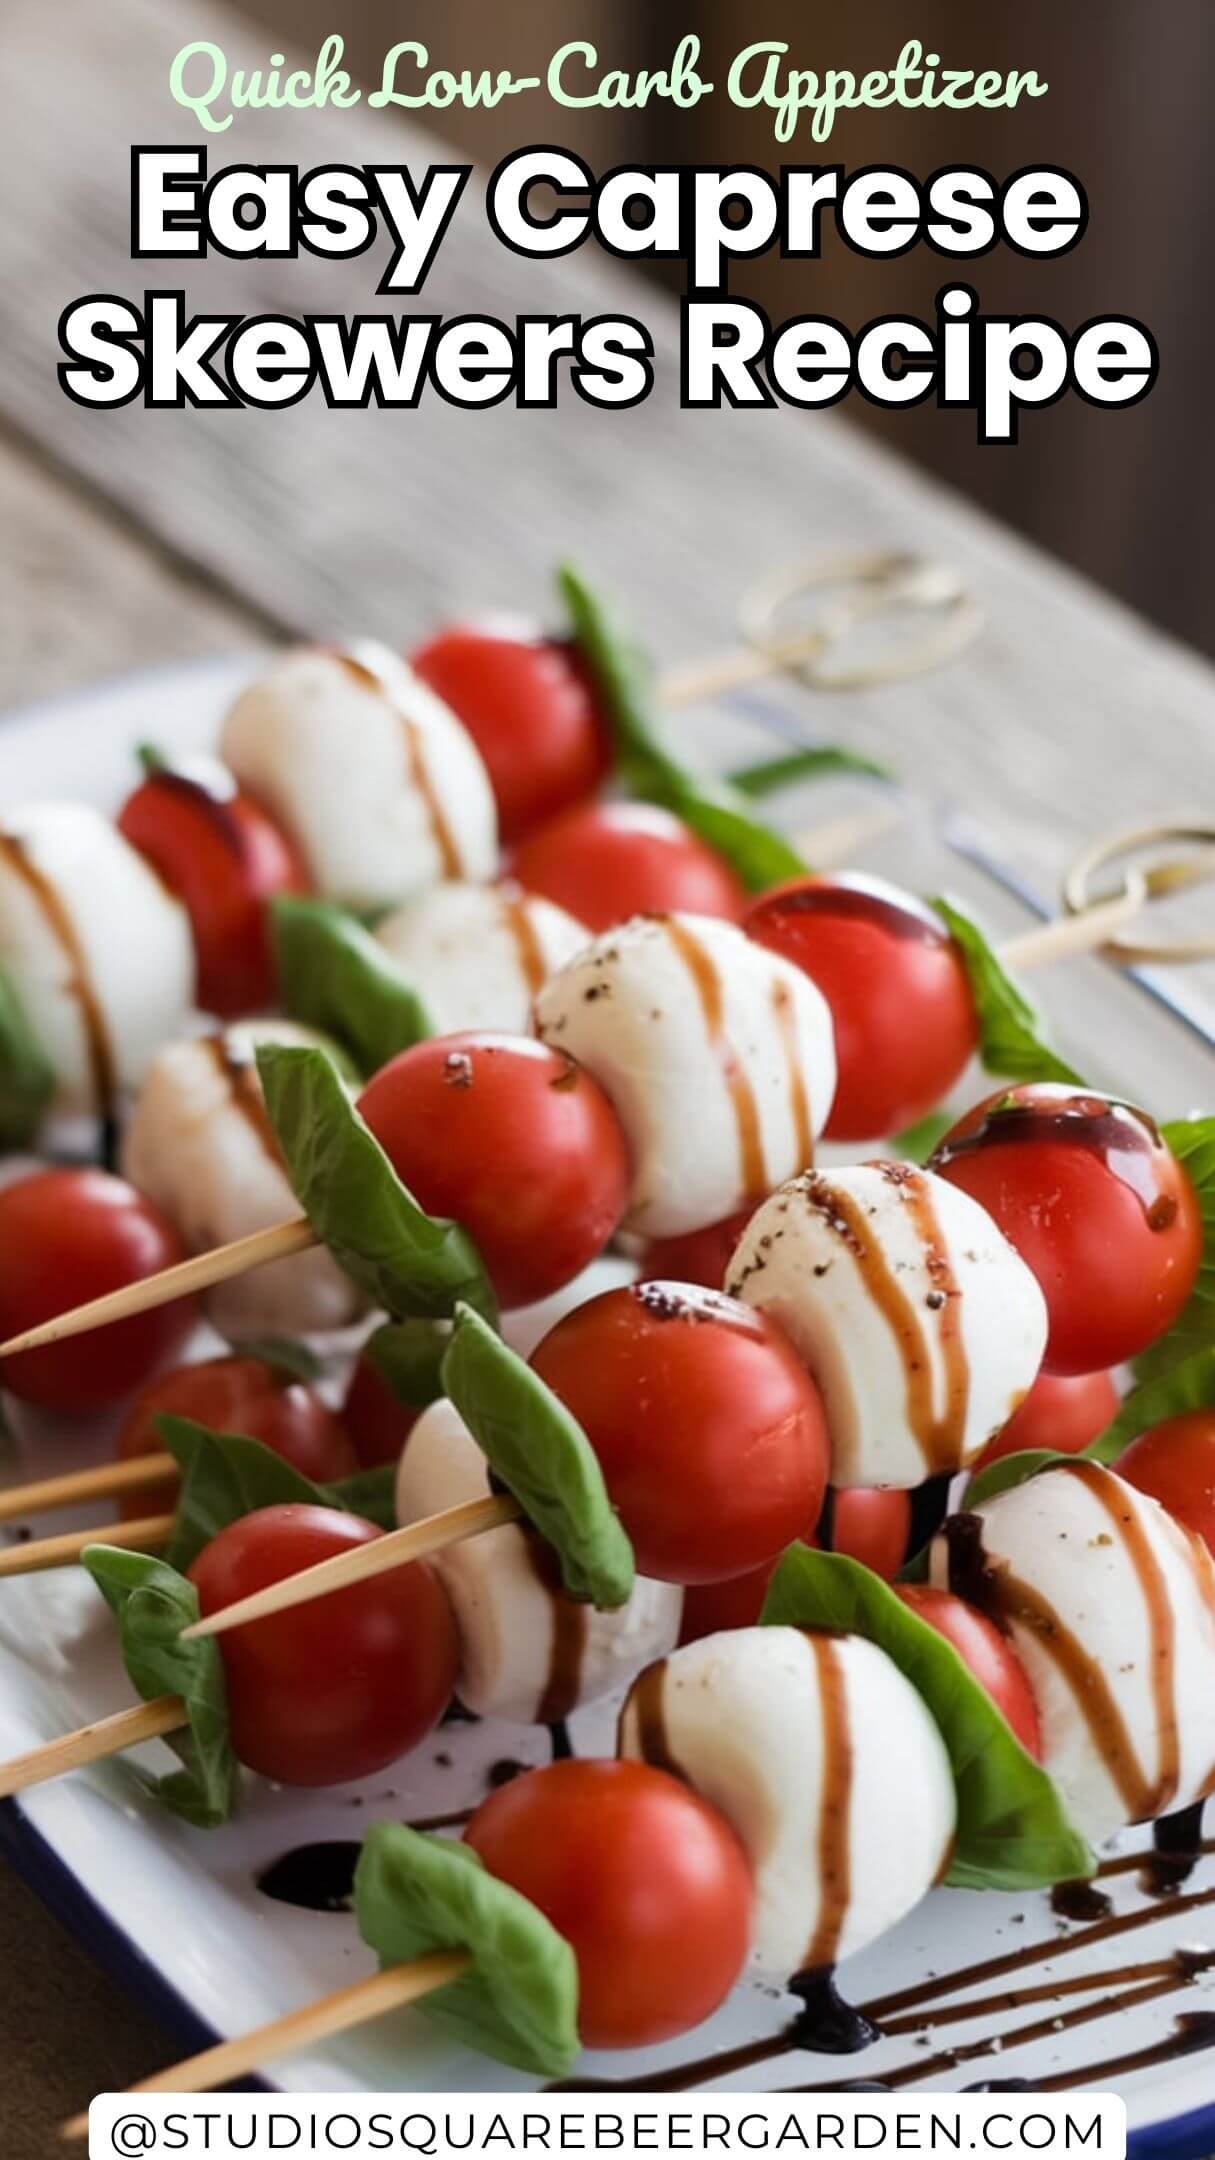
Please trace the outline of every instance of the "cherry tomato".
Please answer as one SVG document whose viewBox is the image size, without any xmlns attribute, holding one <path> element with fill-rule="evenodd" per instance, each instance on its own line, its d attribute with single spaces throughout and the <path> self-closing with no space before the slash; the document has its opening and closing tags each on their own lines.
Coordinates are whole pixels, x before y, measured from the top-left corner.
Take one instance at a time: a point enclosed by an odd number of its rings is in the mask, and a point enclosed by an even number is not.
<svg viewBox="0 0 1215 2160">
<path fill-rule="evenodd" d="M 820 1515 L 829 1463 L 827 1431 L 818 1390 L 773 1322 L 740 1302 L 693 1285 L 652 1282 L 605 1292 L 566 1315 L 533 1352 L 532 1366 L 578 1419 L 592 1443 L 644 1575 L 686 1584 L 722 1580 L 768 1561 Z"/>
<path fill-rule="evenodd" d="M 1003 1089 L 975 1107 L 948 1134 L 932 1158 L 931 1168 L 979 1200 L 1036 1276 L 1047 1301 L 1050 1331 L 1042 1369 L 1055 1374 L 1095 1373 L 1140 1353 L 1177 1319 L 1193 1288 L 1202 1256 L 1203 1225 L 1192 1183 L 1146 1113 L 1101 1095 L 1051 1083 Z"/>
<path fill-rule="evenodd" d="M 398 1401 L 366 1356 L 357 1359 L 352 1371 L 342 1409 L 342 1417 L 361 1467 L 372 1468 L 398 1461 L 407 1438 L 421 1412 Z"/>
<path fill-rule="evenodd" d="M 1078 1454 L 1105 1429 L 1116 1413 L 1120 1398 L 1112 1375 L 1107 1372 L 1071 1375 L 1044 1373 L 1040 1373 L 1013 1417 L 989 1443 L 975 1467 L 979 1469 L 999 1459 L 1029 1449 L 1047 1449 Z"/>
<path fill-rule="evenodd" d="M 645 1247 L 642 1264 L 645 1276 L 650 1279 L 682 1282 L 714 1289 L 721 1289 L 734 1250 L 754 1211 L 745 1209 L 702 1229 L 667 1238 L 651 1240 Z"/>
<path fill-rule="evenodd" d="M 574 1760 L 534 1769 L 491 1794 L 474 1813 L 464 1834 L 489 1871 L 534 1903 L 574 1949 L 579 1975 L 578 2031 L 591 2048 L 645 2047 L 688 2030 L 715 2011 L 740 1974 L 749 1946 L 753 1901 L 752 1877 L 742 1846 L 723 1816 L 668 1772 L 630 1761 Z"/>
<path fill-rule="evenodd" d="M 426 1040 L 399 1055 L 373 1077 L 359 1100 L 361 1113 L 415 1197 L 428 1212 L 457 1219 L 475 1240 L 504 1307 L 523 1306 L 556 1292 L 599 1254 L 619 1224 L 629 1194 L 630 1168 L 624 1133 L 608 1100 L 594 1080 L 568 1057 L 526 1037 L 469 1032 Z"/>
<path fill-rule="evenodd" d="M 640 913 L 688 912 L 739 921 L 745 905 L 745 891 L 727 864 L 674 815 L 657 807 L 629 802 L 607 802 L 578 807 L 538 829 L 518 850 L 511 865 L 514 879 L 525 888 L 561 906 L 595 933 Z"/>
<path fill-rule="evenodd" d="M 1154 1497 L 1177 1520 L 1204 1540 L 1215 1556 L 1215 1409 L 1200 1409 L 1171 1417 L 1136 1438 L 1117 1460 L 1116 1471 L 1139 1490 Z"/>
<path fill-rule="evenodd" d="M 1022 1746 L 1036 1760 L 1041 1760 L 1041 1734 L 1037 1705 L 1021 1662 L 1002 1634 L 990 1620 L 953 1593 L 924 1584 L 893 1584 L 894 1591 L 904 1604 L 941 1634 L 952 1646 L 994 1702 Z"/>
<path fill-rule="evenodd" d="M 443 630 L 412 654 L 411 666 L 458 717 L 475 742 L 487 768 L 497 804 L 502 839 L 511 844 L 533 827 L 596 791 L 611 763 L 610 734 L 598 710 L 590 679 L 573 645 L 545 638 L 538 628 L 504 619 L 456 625 Z"/>
<path fill-rule="evenodd" d="M 96 1169 L 50 1169 L 32 1173 L 0 1189 L 0 1341 L 64 1312 L 154 1274 L 188 1257 L 172 1225 L 126 1181 Z M 178 1347 L 196 1319 L 192 1301 L 178 1301 L 2 1362 L 0 1376 L 3 1386 L 22 1399 L 59 1412 L 92 1412 L 119 1401 L 143 1383 Z"/>
<path fill-rule="evenodd" d="M 822 992 L 832 1010 L 838 1067 L 837 1089 L 825 1131 L 832 1140 L 862 1140 L 893 1134 L 935 1108 L 964 1071 L 977 1043 L 976 1013 L 963 958 L 938 916 L 911 896 L 880 880 L 859 876 L 798 879 L 764 894 L 749 908 L 744 925 L 751 937 L 802 969 Z"/>
<path fill-rule="evenodd" d="M 162 1449 L 155 1421 L 161 1413 L 189 1418 L 217 1432 L 242 1435 L 261 1441 L 313 1482 L 328 1483 L 351 1475 L 360 1467 L 355 1447 L 340 1418 L 309 1388 L 282 1367 L 250 1355 L 232 1355 L 178 1367 L 152 1380 L 132 1401 L 119 1432 L 116 1450 L 118 1460 L 133 1459 Z M 137 1519 L 154 1511 L 158 1487 L 145 1487 L 125 1495 L 119 1506 L 123 1519 Z"/>
<path fill-rule="evenodd" d="M 423 1560 L 219 1636 L 234 1751 L 247 1767 L 285 1784 L 308 1786 L 344 1783 L 384 1768 L 418 1744 L 433 1729 L 450 1701 L 459 1660 L 455 1621 L 437 1576 Z M 228 1525 L 198 1556 L 189 1571 L 206 1616 L 272 1583 L 383 1534 L 371 1523 L 333 1509 L 282 1504 L 259 1510 Z"/>
<path fill-rule="evenodd" d="M 118 817 L 119 828 L 184 904 L 191 922 L 196 960 L 196 997 L 201 1007 L 227 1019 L 267 1008 L 275 1000 L 276 974 L 267 903 L 274 894 L 308 890 L 307 868 L 296 847 L 258 804 L 238 787 L 223 767 L 201 758 L 154 771 L 129 797 Z"/>
<path fill-rule="evenodd" d="M 891 1580 L 906 1558 L 911 1526 L 911 1497 L 905 1490 L 869 1489 L 842 1489 L 830 1496 L 815 1533 L 806 1534 L 805 1542 L 855 1558 L 885 1580 Z M 680 1642 L 689 1642 L 721 1630 L 754 1625 L 758 1621 L 769 1582 L 779 1559 L 779 1554 L 759 1568 L 727 1581 L 688 1586 L 683 1601 Z"/>
</svg>

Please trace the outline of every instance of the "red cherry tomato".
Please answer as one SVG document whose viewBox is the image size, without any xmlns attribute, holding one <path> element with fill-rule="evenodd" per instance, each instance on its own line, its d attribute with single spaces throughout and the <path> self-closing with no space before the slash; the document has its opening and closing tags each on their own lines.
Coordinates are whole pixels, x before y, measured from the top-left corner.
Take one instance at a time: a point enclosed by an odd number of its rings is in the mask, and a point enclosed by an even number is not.
<svg viewBox="0 0 1215 2160">
<path fill-rule="evenodd" d="M 893 1584 L 896 1596 L 949 1642 L 994 1702 L 1023 1747 L 1036 1761 L 1041 1759 L 1041 1731 L 1036 1702 L 1020 1660 L 993 1623 L 954 1593 L 924 1584 Z"/>
<path fill-rule="evenodd" d="M 713 1289 L 721 1289 L 734 1250 L 754 1210 L 745 1209 L 702 1229 L 663 1239 L 653 1239 L 646 1245 L 642 1260 L 643 1274 L 650 1279 L 687 1283 Z"/>
<path fill-rule="evenodd" d="M 220 1636 L 233 1748 L 246 1767 L 285 1784 L 308 1786 L 343 1783 L 381 1770 L 418 1744 L 433 1729 L 451 1699 L 459 1650 L 453 1615 L 437 1575 L 421 1560 Z M 382 1535 L 372 1523 L 323 1507 L 284 1505 L 261 1509 L 229 1525 L 202 1551 L 188 1572 L 207 1616 L 271 1583 Z"/>
<path fill-rule="evenodd" d="M 274 1002 L 277 978 L 266 902 L 277 893 L 306 891 L 309 881 L 305 863 L 292 842 L 255 801 L 237 787 L 224 768 L 205 759 L 155 771 L 129 797 L 118 817 L 119 830 L 147 859 L 187 909 L 193 933 L 198 1004 L 227 1019 L 267 1008 Z"/>
<path fill-rule="evenodd" d="M 372 1468 L 398 1461 L 407 1438 L 421 1412 L 398 1401 L 366 1356 L 357 1359 L 352 1371 L 342 1409 L 342 1417 L 361 1467 Z"/>
<path fill-rule="evenodd" d="M 1112 1376 L 1107 1372 L 1071 1375 L 1060 1375 L 1041 1372 L 1015 1414 L 985 1449 L 976 1466 L 977 1470 L 1001 1458 L 1027 1450 L 1048 1449 L 1070 1453 L 1080 1452 L 1106 1428 L 1116 1413 L 1120 1397 Z"/>
<path fill-rule="evenodd" d="M 605 1292 L 566 1315 L 534 1351 L 531 1364 L 582 1424 L 599 1459 L 610 1494 L 636 1550 L 638 1568 L 646 1575 L 685 1584 L 721 1580 L 767 1562 L 820 1516 L 829 1462 L 826 1426 L 818 1390 L 777 1328 L 765 1316 L 723 1295 L 695 1286 L 653 1282 Z"/>
<path fill-rule="evenodd" d="M 456 715 L 473 738 L 487 768 L 497 804 L 502 840 L 511 844 L 531 828 L 595 791 L 611 763 L 610 739 L 584 667 L 574 646 L 545 638 L 536 627 L 492 620 L 483 623 L 459 624 L 443 630 L 412 654 L 411 666 Z"/>
<path fill-rule="evenodd" d="M 521 846 L 512 860 L 512 875 L 521 886 L 558 904 L 595 933 L 640 913 L 688 912 L 739 921 L 745 905 L 745 891 L 729 866 L 674 815 L 660 808 L 629 802 L 608 802 L 576 808 L 540 828 Z"/>
<path fill-rule="evenodd" d="M 722 1816 L 674 1776 L 633 1761 L 562 1761 L 519 1776 L 487 1798 L 472 1816 L 465 1836 L 490 1872 L 535 1903 L 574 1950 L 579 1974 L 578 2026 L 584 2043 L 593 2049 L 648 2046 L 696 2026 L 716 2009 L 741 1973 L 749 1943 L 753 1901 L 751 1871 L 738 1838 Z"/>
<path fill-rule="evenodd" d="M 359 1109 L 413 1194 L 427 1211 L 459 1221 L 477 1244 L 504 1307 L 532 1303 L 560 1289 L 601 1251 L 619 1224 L 628 1196 L 630 1172 L 624 1133 L 606 1096 L 591 1077 L 566 1056 L 526 1037 L 468 1032 L 423 1041 L 394 1059 L 373 1077 L 360 1098 Z"/>
<path fill-rule="evenodd" d="M 891 1580 L 906 1559 L 911 1527 L 911 1497 L 906 1491 L 890 1489 L 841 1489 L 833 1495 L 815 1534 L 807 1534 L 805 1542 L 853 1557 L 886 1580 Z M 728 1581 L 688 1586 L 683 1599 L 680 1642 L 690 1642 L 720 1630 L 756 1625 L 779 1554 L 759 1568 Z M 829 1536 L 824 1534 L 829 1514 Z"/>
<path fill-rule="evenodd" d="M 819 988 L 832 1010 L 838 1067 L 837 1089 L 825 1131 L 832 1140 L 862 1140 L 893 1134 L 935 1108 L 963 1072 L 976 1046 L 978 1022 L 961 953 L 938 917 L 914 898 L 876 878 L 844 876 L 795 880 L 761 896 L 749 909 L 744 926 L 754 939 L 802 969 Z"/>
<path fill-rule="evenodd" d="M 1053 1083 L 1006 1088 L 978 1105 L 950 1131 L 932 1158 L 931 1167 L 983 1204 L 1038 1279 L 1048 1305 L 1049 1335 L 1042 1369 L 1055 1374 L 1091 1373 L 1116 1365 L 1144 1350 L 1176 1320 L 1192 1291 L 1202 1256 L 1203 1221 L 1191 1181 L 1145 1113 L 1101 1095 Z"/>
<path fill-rule="evenodd" d="M 1116 1471 L 1139 1490 L 1155 1498 L 1177 1520 L 1204 1540 L 1215 1556 L 1215 1409 L 1201 1409 L 1171 1417 L 1136 1438 L 1117 1460 Z"/>
<path fill-rule="evenodd" d="M 0 1189 L 0 1340 L 6 1340 L 43 1321 L 157 1273 L 188 1256 L 171 1224 L 126 1181 L 95 1169 L 51 1169 L 33 1173 Z M 53 1345 L 5 1359 L 0 1367 L 0 1384 L 22 1399 L 59 1412 L 92 1412 L 119 1401 L 138 1387 L 178 1348 L 196 1318 L 192 1301 L 180 1300 Z"/>
<path fill-rule="evenodd" d="M 286 1369 L 254 1356 L 232 1355 L 178 1367 L 152 1380 L 132 1401 L 119 1432 L 116 1450 L 118 1460 L 129 1460 L 159 1451 L 162 1445 L 155 1422 L 160 1413 L 191 1419 L 217 1432 L 243 1435 L 260 1441 L 315 1483 L 327 1483 L 352 1475 L 360 1466 L 354 1445 L 340 1418 L 307 1386 L 292 1377 Z M 144 1487 L 125 1495 L 119 1506 L 123 1519 L 137 1519 L 154 1511 L 159 1487 Z"/>
</svg>

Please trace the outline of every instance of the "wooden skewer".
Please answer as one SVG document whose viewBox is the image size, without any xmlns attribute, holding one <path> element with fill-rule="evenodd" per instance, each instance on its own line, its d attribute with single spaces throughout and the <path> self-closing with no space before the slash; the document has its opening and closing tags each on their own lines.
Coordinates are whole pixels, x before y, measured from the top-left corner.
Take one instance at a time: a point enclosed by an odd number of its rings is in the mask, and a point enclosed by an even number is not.
<svg viewBox="0 0 1215 2160">
<path fill-rule="evenodd" d="M 49 1320 L 0 1345 L 0 1359 L 59 1341 L 212 1287 L 241 1273 L 308 1249 L 319 1241 L 307 1220 L 301 1216 L 267 1228 L 187 1260 Z"/>
<path fill-rule="evenodd" d="M 229 2084 L 290 2053 L 405 2006 L 461 1977 L 472 1966 L 469 1954 L 462 1950 L 437 1951 L 355 1982 L 250 2033 L 219 2044 L 130 2088 L 131 2095 L 202 2092 Z M 67 2141 L 81 2140 L 87 2135 L 88 2117 L 86 2112 L 64 2124 L 60 2135 Z"/>
<path fill-rule="evenodd" d="M 469 1501 L 355 1547 L 284 1578 L 196 1622 L 182 1631 L 180 1640 L 187 1641 L 211 1637 L 385 1573 L 505 1524 L 519 1520 L 524 1510 L 509 1493 Z"/>
<path fill-rule="evenodd" d="M 98 1543 L 126 1547 L 138 1551 L 153 1552 L 167 1544 L 172 1536 L 175 1517 L 167 1514 L 65 1533 L 29 1542 L 12 1544 L 0 1550 L 0 1580 L 74 1565 L 88 1546 Z"/>
<path fill-rule="evenodd" d="M 90 1469 L 22 1484 L 0 1493 L 0 1523 L 23 1519 L 31 1515 L 102 1497 L 112 1497 L 130 1490 L 171 1482 L 180 1476 L 180 1467 L 172 1455 L 161 1451 L 136 1458 L 103 1464 Z"/>
<path fill-rule="evenodd" d="M 1019 973 L 1025 972 L 1058 959 L 1097 950 L 1142 911 L 1143 893 L 1132 886 L 1110 900 L 1096 904 L 1080 912 L 1061 916 L 1005 941 L 997 950 L 1002 964 Z"/>
<path fill-rule="evenodd" d="M 39 1746 L 0 1766 L 0 1798 L 5 1798 L 152 1739 L 183 1728 L 189 1720 L 180 1697 L 168 1696 L 142 1703 Z"/>
</svg>

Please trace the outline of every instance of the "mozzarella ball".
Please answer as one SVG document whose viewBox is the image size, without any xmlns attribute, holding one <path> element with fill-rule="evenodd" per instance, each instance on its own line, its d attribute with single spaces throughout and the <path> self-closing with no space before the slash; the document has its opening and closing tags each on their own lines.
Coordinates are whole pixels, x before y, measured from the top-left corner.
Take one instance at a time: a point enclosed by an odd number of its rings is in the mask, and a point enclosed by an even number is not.
<svg viewBox="0 0 1215 2160">
<path fill-rule="evenodd" d="M 301 649 L 287 653 L 237 698 L 225 721 L 220 753 L 240 784 L 264 804 L 303 850 L 317 891 L 355 909 L 389 906 L 443 878 L 490 878 L 497 866 L 496 812 L 488 775 L 471 737 L 445 705 L 389 649 L 367 641 L 344 649 Z"/>
<path fill-rule="evenodd" d="M 944 1873 L 951 1853 L 956 1817 L 955 1785 L 942 1737 L 917 1692 L 882 1650 L 860 1637 L 817 1634 L 789 1627 L 755 1627 L 716 1634 L 691 1643 L 640 1677 L 627 1699 L 620 1724 L 620 1753 L 673 1771 L 726 1817 L 738 1834 L 754 1869 L 756 1898 L 751 1970 L 778 1981 L 833 1965 L 895 1925 Z"/>
<path fill-rule="evenodd" d="M 749 1222 L 729 1264 L 726 1291 L 773 1317 L 789 1338 L 824 1395 L 832 1451 L 831 1484 L 840 1487 L 914 1487 L 931 1476 L 972 1463 L 1014 1411 L 1036 1377 L 1047 1337 L 1047 1308 L 1036 1280 L 981 1206 L 944 1179 L 902 1164 L 872 1163 L 806 1174 L 771 1196 Z"/>
<path fill-rule="evenodd" d="M 642 1667 L 672 1648 L 678 1637 L 682 1596 L 676 1587 L 639 1578 L 625 1607 L 606 1613 L 568 1597 L 561 1588 L 556 1558 L 538 1534 L 510 1523 L 441 1551 L 432 1559 L 454 1608 L 460 1641 L 460 1668 L 455 1692 L 469 1710 L 522 1723 L 551 1723 L 628 1683 Z M 397 1518 L 402 1525 L 490 1494 L 487 1462 L 452 1403 L 440 1400 L 423 1414 L 408 1436 L 399 1467 L 396 1492 Z"/>
<path fill-rule="evenodd" d="M 108 1113 L 119 1093 L 137 1085 L 160 1042 L 179 1033 L 193 1007 L 194 957 L 188 916 L 137 852 L 105 817 L 86 805 L 50 803 L 4 813 L 0 826 L 0 966 L 56 1076 L 55 1113 Z"/>
<path fill-rule="evenodd" d="M 720 919 L 675 914 L 636 918 L 599 936 L 548 982 L 536 1001 L 537 1030 L 543 1039 L 584 1065 L 609 1096 L 629 1140 L 635 1176 L 625 1227 L 646 1237 L 676 1236 L 721 1220 L 806 1166 L 830 1109 L 835 1083 L 835 1052 L 829 1008 L 807 976 Z"/>
<path fill-rule="evenodd" d="M 483 1028 L 521 1034 L 530 1031 L 534 999 L 549 976 L 589 942 L 590 931 L 553 903 L 509 885 L 480 885 L 456 881 L 437 885 L 404 904 L 378 925 L 376 933 L 421 997 L 438 1033 Z"/>
<path fill-rule="evenodd" d="M 154 1060 L 127 1127 L 123 1150 L 123 1173 L 168 1216 L 193 1252 L 202 1252 L 300 1215 L 265 1108 L 255 1061 L 255 1047 L 260 1042 L 319 1043 L 324 1039 L 287 1021 L 257 1020 L 165 1046 Z M 325 1250 L 317 1249 L 257 1268 L 208 1292 L 206 1309 L 216 1328 L 228 1337 L 329 1332 L 350 1324 L 365 1309 L 362 1295 Z"/>
<path fill-rule="evenodd" d="M 1039 1475 L 956 1518 L 931 1548 L 931 1579 L 979 1605 L 1007 1631 L 1026 1671 L 1039 1710 L 1044 1760 L 1078 1829 L 1097 1840 L 1121 1826 L 1184 1807 L 1210 1790 L 1215 1759 L 1215 1566 L 1205 1545 L 1152 1499 L 1097 1463 L 1077 1461 Z"/>
</svg>

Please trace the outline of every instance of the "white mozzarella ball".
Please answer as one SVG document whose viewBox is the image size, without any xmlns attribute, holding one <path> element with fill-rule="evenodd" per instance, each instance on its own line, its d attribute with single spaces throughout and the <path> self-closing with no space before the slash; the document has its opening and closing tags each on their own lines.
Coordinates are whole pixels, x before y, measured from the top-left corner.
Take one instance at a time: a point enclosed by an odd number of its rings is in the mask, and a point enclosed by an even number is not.
<svg viewBox="0 0 1215 2160">
<path fill-rule="evenodd" d="M 940 1878 L 950 1858 L 956 1818 L 955 1786 L 944 1743 L 920 1696 L 884 1652 L 860 1637 L 819 1634 L 788 1627 L 757 1627 L 716 1634 L 686 1646 L 640 1677 L 627 1699 L 620 1725 L 620 1753 L 672 1770 L 722 1813 L 737 1832 L 754 1869 L 756 1898 L 751 1969 L 779 1980 L 832 1965 L 893 1927 Z"/>
<path fill-rule="evenodd" d="M 420 995 L 438 1033 L 477 1028 L 525 1034 L 531 1027 L 533 1002 L 548 977 L 588 943 L 590 931 L 553 903 L 506 884 L 482 885 L 453 881 L 434 886 L 406 903 L 379 924 L 376 933 Z"/>
<path fill-rule="evenodd" d="M 625 1255 L 613 1252 L 601 1255 L 556 1292 L 528 1306 L 516 1308 L 502 1316 L 502 1333 L 508 1344 L 522 1356 L 528 1359 L 536 1347 L 566 1315 L 591 1299 L 614 1289 L 626 1287 L 637 1280 L 640 1271 L 637 1261 Z"/>
<path fill-rule="evenodd" d="M 317 891 L 354 908 L 389 906 L 443 878 L 489 878 L 497 867 L 497 815 L 488 775 L 472 738 L 441 700 L 388 648 L 368 642 L 341 649 L 301 649 L 287 653 L 238 697 L 225 720 L 220 753 L 238 780 L 275 815 L 303 850 Z"/>
<path fill-rule="evenodd" d="M 1032 1385 L 1046 1344 L 1047 1312 L 1037 1281 L 982 1207 L 967 1194 L 928 1171 L 885 1162 L 810 1172 L 771 1196 L 750 1221 L 730 1261 L 726 1290 L 776 1320 L 823 1392 L 832 1452 L 831 1483 L 841 1487 L 914 1487 L 930 1476 L 974 1462 Z"/>
<path fill-rule="evenodd" d="M 832 1018 L 820 993 L 804 974 L 721 920 L 685 914 L 635 919 L 601 935 L 552 978 L 536 1001 L 537 1029 L 542 1038 L 586 1067 L 610 1097 L 630 1143 L 634 1184 L 624 1227 L 647 1237 L 669 1237 L 710 1225 L 762 1196 L 807 1164 L 831 1107 L 836 1075 Z"/>
<path fill-rule="evenodd" d="M 104 816 L 86 805 L 48 803 L 4 814 L 0 824 L 0 967 L 10 981 L 27 1021 L 55 1072 L 57 1088 L 52 1108 L 61 1113 L 107 1113 L 120 1093 L 138 1084 L 157 1046 L 180 1031 L 193 1006 L 194 958 L 188 916 L 139 854 Z"/>
<path fill-rule="evenodd" d="M 432 1558 L 455 1611 L 460 1645 L 458 1696 L 469 1710 L 522 1723 L 551 1723 L 627 1684 L 645 1664 L 669 1651 L 678 1637 L 682 1598 L 677 1587 L 639 1578 L 625 1607 L 604 1613 L 563 1593 L 554 1555 L 537 1534 L 510 1523 L 446 1549 Z M 401 1525 L 490 1494 L 487 1462 L 452 1404 L 442 1400 L 429 1408 L 411 1430 L 401 1458 L 396 1487 L 397 1518 Z"/>
<path fill-rule="evenodd" d="M 1128 1823 L 1184 1807 L 1210 1789 L 1215 1768 L 1215 1568 L 1206 1547 L 1155 1502 L 1097 1463 L 1079 1462 L 1053 1469 L 983 1503 L 933 1543 L 931 1579 L 981 1605 L 1008 1633 L 1028 1676 L 1041 1721 L 1044 1762 L 1078 1828 L 1095 1840 Z"/>
<path fill-rule="evenodd" d="M 300 1215 L 264 1105 L 254 1054 L 258 1042 L 318 1043 L 322 1038 L 287 1021 L 258 1020 L 228 1027 L 225 1031 L 167 1044 L 154 1060 L 125 1133 L 123 1171 L 172 1221 L 193 1253 L 205 1251 Z M 206 1309 L 215 1326 L 228 1337 L 329 1332 L 350 1324 L 365 1308 L 360 1291 L 322 1248 L 259 1267 L 209 1292 Z"/>
</svg>

